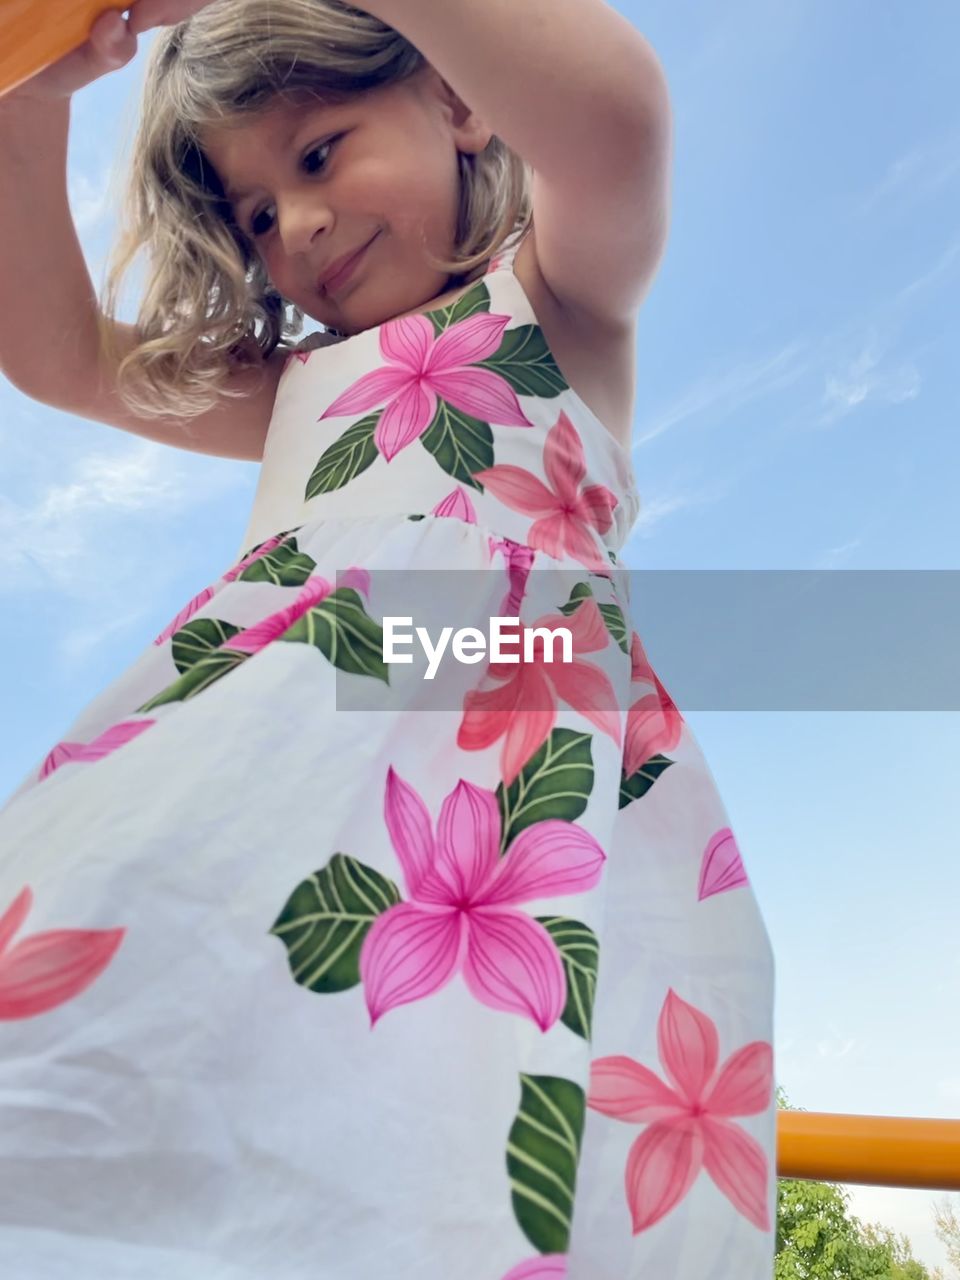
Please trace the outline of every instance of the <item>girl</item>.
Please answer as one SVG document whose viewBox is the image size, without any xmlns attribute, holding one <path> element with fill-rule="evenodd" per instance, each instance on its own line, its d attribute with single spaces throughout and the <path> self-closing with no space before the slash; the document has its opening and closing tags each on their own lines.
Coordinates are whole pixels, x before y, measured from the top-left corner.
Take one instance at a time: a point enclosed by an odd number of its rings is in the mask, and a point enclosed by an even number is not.
<svg viewBox="0 0 960 1280">
<path fill-rule="evenodd" d="M 601 0 L 214 0 L 141 0 L 128 15 L 103 14 L 87 45 L 0 102 L 6 188 L 0 212 L 10 294 L 58 316 L 39 352 L 21 306 L 0 331 L 0 367 L 22 391 L 66 410 L 188 449 L 262 461 L 259 486 L 237 561 L 187 605 L 44 755 L 0 812 L 0 1002 L 3 1098 L 0 1263 L 32 1280 L 264 1280 L 769 1280 L 776 1194 L 771 947 L 722 802 L 697 744 L 643 652 L 617 556 L 639 512 L 630 456 L 636 317 L 665 243 L 669 138 L 666 86 L 649 45 Z M 129 190 L 128 222 L 101 305 L 95 304 L 68 219 L 62 181 L 69 93 L 133 56 L 138 33 L 161 24 L 146 70 Z M 395 619 L 463 627 L 475 645 L 435 683 L 390 656 L 385 637 Z M 118 280 L 141 247 L 151 262 L 137 326 L 115 319 Z M 518 619 L 510 658 L 475 650 L 497 617 Z M 566 630 L 571 649 L 552 663 L 535 627 Z M 304 315 L 322 327 L 298 344 Z"/>
</svg>

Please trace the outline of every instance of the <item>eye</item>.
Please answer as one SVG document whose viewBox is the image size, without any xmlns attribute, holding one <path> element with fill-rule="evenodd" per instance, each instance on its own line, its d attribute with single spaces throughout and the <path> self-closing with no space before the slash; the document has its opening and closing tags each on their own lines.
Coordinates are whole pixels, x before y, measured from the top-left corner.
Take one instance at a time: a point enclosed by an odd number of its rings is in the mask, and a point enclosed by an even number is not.
<svg viewBox="0 0 960 1280">
<path fill-rule="evenodd" d="M 250 218 L 249 223 L 250 233 L 255 239 L 264 234 L 270 227 L 261 225 L 263 219 L 266 215 L 261 210 L 253 213 Z M 331 149 L 334 145 L 343 135 L 338 135 L 310 150 L 303 156 L 303 165 L 307 165 L 311 158 Z M 310 169 L 311 174 L 318 171 Z"/>
</svg>

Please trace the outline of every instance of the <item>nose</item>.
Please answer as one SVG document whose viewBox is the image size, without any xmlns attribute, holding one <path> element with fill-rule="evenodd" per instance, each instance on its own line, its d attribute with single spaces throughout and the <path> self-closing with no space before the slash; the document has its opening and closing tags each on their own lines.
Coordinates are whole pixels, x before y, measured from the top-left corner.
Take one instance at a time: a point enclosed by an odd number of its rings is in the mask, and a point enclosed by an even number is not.
<svg viewBox="0 0 960 1280">
<path fill-rule="evenodd" d="M 318 193 L 314 191 L 278 197 L 276 214 L 280 239 L 286 253 L 291 256 L 310 252 L 316 236 L 325 232 L 331 221 L 330 211 Z"/>
</svg>

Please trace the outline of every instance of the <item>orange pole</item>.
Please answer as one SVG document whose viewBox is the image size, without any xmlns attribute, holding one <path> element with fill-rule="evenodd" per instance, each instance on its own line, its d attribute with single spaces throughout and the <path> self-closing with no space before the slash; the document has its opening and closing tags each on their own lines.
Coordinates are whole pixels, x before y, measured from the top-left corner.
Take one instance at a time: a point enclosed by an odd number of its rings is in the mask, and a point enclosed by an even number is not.
<svg viewBox="0 0 960 1280">
<path fill-rule="evenodd" d="M 960 1190 L 960 1120 L 815 1113 L 780 1109 L 777 1114 L 777 1172 L 779 1177 L 847 1183 L 952 1190 Z"/>
<path fill-rule="evenodd" d="M 124 11 L 133 0 L 0 0 L 0 95 L 10 90 L 86 41 L 93 23 L 100 13 L 110 8 Z"/>
</svg>

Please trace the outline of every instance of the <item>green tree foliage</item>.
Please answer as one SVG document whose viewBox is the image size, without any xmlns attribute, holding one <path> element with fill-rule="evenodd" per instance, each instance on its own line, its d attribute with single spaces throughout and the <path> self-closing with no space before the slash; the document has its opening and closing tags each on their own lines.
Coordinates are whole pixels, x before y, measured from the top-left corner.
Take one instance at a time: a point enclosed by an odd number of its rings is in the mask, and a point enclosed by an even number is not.
<svg viewBox="0 0 960 1280">
<path fill-rule="evenodd" d="M 838 1184 L 780 1178 L 778 1184 L 777 1228 L 774 1280 L 937 1280 L 922 1264 L 914 1259 L 906 1235 L 897 1239 L 891 1231 L 877 1225 L 865 1225 L 848 1213 L 849 1194 Z M 777 1088 L 778 1107 L 792 1110 L 782 1090 Z"/>
<path fill-rule="evenodd" d="M 935 1232 L 939 1240 L 945 1245 L 948 1262 L 954 1274 L 954 1280 L 960 1280 L 960 1224 L 952 1200 L 945 1196 L 934 1204 L 934 1212 Z M 933 1274 L 932 1280 L 947 1280 L 941 1268 L 936 1268 Z"/>
</svg>

